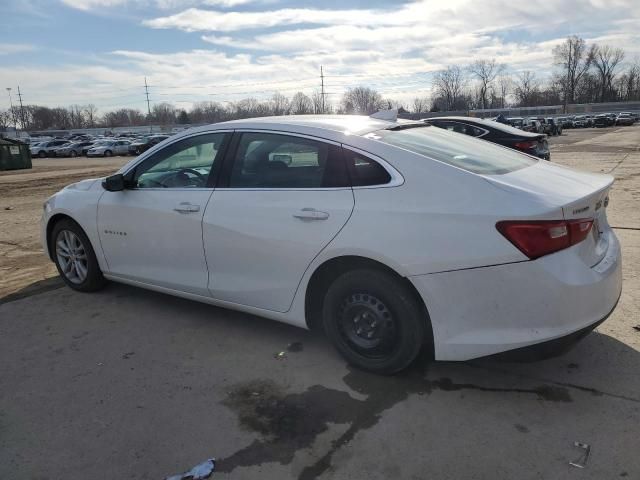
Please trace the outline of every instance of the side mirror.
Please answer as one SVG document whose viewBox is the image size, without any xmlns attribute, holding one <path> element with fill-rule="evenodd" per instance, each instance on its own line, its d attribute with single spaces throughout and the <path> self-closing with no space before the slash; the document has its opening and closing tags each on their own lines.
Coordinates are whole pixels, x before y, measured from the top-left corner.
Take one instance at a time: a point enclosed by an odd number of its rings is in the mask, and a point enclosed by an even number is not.
<svg viewBox="0 0 640 480">
<path fill-rule="evenodd" d="M 125 189 L 125 183 L 124 178 L 122 174 L 116 174 L 110 176 L 103 180 L 102 185 L 105 190 L 112 192 L 121 191 Z"/>
</svg>

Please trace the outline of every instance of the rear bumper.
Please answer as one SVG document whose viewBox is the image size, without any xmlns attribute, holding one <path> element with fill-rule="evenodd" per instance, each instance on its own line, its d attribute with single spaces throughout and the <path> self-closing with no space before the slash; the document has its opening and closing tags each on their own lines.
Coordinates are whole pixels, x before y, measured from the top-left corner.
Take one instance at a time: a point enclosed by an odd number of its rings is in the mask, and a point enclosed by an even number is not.
<svg viewBox="0 0 640 480">
<path fill-rule="evenodd" d="M 604 257 L 596 266 L 590 267 L 578 256 L 579 245 L 536 260 L 502 265 L 409 277 L 425 301 L 433 327 L 435 358 L 439 360 L 467 360 L 531 346 L 563 338 L 589 328 L 610 314 L 619 298 L 622 286 L 621 256 L 619 243 L 613 232 L 609 228 L 608 248 Z"/>
<path fill-rule="evenodd" d="M 536 344 L 511 350 L 486 357 L 506 361 L 513 361 L 518 362 L 543 360 L 564 354 L 606 320 L 612 314 L 616 307 L 619 300 L 619 296 L 614 306 L 606 316 L 596 322 L 577 331 L 556 339 L 546 341 Z"/>
</svg>

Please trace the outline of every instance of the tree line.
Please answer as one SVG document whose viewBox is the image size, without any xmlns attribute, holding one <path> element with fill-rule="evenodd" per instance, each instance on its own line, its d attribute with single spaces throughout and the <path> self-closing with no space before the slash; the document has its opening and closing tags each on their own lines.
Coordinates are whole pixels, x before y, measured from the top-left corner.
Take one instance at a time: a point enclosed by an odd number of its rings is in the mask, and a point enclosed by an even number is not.
<svg viewBox="0 0 640 480">
<path fill-rule="evenodd" d="M 547 105 L 565 105 L 576 103 L 592 103 L 640 100 L 640 62 L 636 59 L 624 68 L 625 51 L 621 48 L 595 44 L 588 45 L 585 40 L 577 36 L 570 36 L 552 50 L 554 69 L 550 76 L 544 77 L 532 70 L 524 70 L 514 74 L 507 74 L 505 65 L 497 63 L 495 59 L 479 59 L 465 67 L 451 65 L 434 75 L 431 103 L 415 99 L 414 112 L 421 108 L 428 108 L 433 111 L 442 111 L 513 107 L 531 107 Z"/>
<path fill-rule="evenodd" d="M 625 50 L 604 45 L 588 44 L 579 36 L 571 36 L 553 49 L 554 69 L 550 76 L 544 77 L 531 69 L 509 74 L 505 66 L 494 59 L 479 59 L 466 66 L 450 65 L 433 75 L 431 97 L 416 97 L 408 104 L 384 97 L 374 89 L 364 86 L 349 88 L 334 105 L 320 91 L 314 91 L 311 96 L 299 91 L 289 98 L 277 92 L 267 99 L 261 100 L 252 97 L 223 104 L 211 101 L 194 103 L 190 109 L 180 109 L 168 102 L 156 103 L 148 113 L 132 108 L 124 108 L 99 114 L 98 108 L 92 104 L 53 108 L 36 105 L 15 106 L 11 109 L 0 111 L 0 128 L 16 125 L 25 130 L 70 129 L 102 127 L 106 128 L 136 126 L 152 124 L 163 125 L 213 123 L 228 120 L 272 115 L 326 113 L 353 114 L 370 114 L 384 108 L 397 108 L 416 113 L 431 111 L 465 111 L 470 109 L 539 106 L 640 100 L 640 64 L 637 60 L 624 66 Z"/>
</svg>

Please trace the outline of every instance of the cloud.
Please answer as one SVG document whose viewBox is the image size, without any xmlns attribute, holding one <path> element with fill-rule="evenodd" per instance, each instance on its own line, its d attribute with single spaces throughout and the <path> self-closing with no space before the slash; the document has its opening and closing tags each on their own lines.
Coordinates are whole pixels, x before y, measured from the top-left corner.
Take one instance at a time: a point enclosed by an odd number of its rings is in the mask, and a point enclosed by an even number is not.
<svg viewBox="0 0 640 480">
<path fill-rule="evenodd" d="M 62 3 L 70 7 L 81 10 L 86 11 L 92 10 L 98 8 L 107 8 L 119 6 L 126 4 L 128 0 L 62 0 Z"/>
<path fill-rule="evenodd" d="M 191 7 L 195 5 L 200 5 L 221 8 L 231 8 L 252 3 L 266 3 L 268 0 L 61 0 L 61 2 L 72 8 L 87 11 L 125 6 L 146 7 L 153 6 L 158 8 L 167 10 Z"/>
<path fill-rule="evenodd" d="M 7 55 L 11 54 L 27 52 L 35 50 L 35 46 L 27 44 L 0 44 L 0 55 Z"/>
</svg>

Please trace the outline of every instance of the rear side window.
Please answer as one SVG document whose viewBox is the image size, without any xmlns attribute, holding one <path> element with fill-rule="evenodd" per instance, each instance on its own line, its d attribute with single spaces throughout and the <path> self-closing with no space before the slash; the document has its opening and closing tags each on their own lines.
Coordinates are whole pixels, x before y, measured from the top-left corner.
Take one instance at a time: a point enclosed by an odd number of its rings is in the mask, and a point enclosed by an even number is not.
<svg viewBox="0 0 640 480">
<path fill-rule="evenodd" d="M 383 185 L 387 184 L 391 181 L 391 177 L 387 170 L 377 162 L 347 148 L 343 148 L 345 162 L 351 178 L 352 186 L 368 186 Z"/>
<path fill-rule="evenodd" d="M 235 156 L 229 182 L 230 188 L 271 188 L 275 189 L 348 187 L 346 168 L 342 161 L 340 147 L 330 144 L 301 137 L 277 134 L 252 132 L 242 134 Z"/>
<path fill-rule="evenodd" d="M 476 174 L 496 175 L 509 173 L 537 163 L 536 159 L 507 148 L 501 147 L 484 140 L 480 140 L 466 136 L 456 135 L 443 129 L 430 126 L 426 126 L 399 130 L 381 130 L 373 133 L 372 138 L 457 167 Z"/>
</svg>

